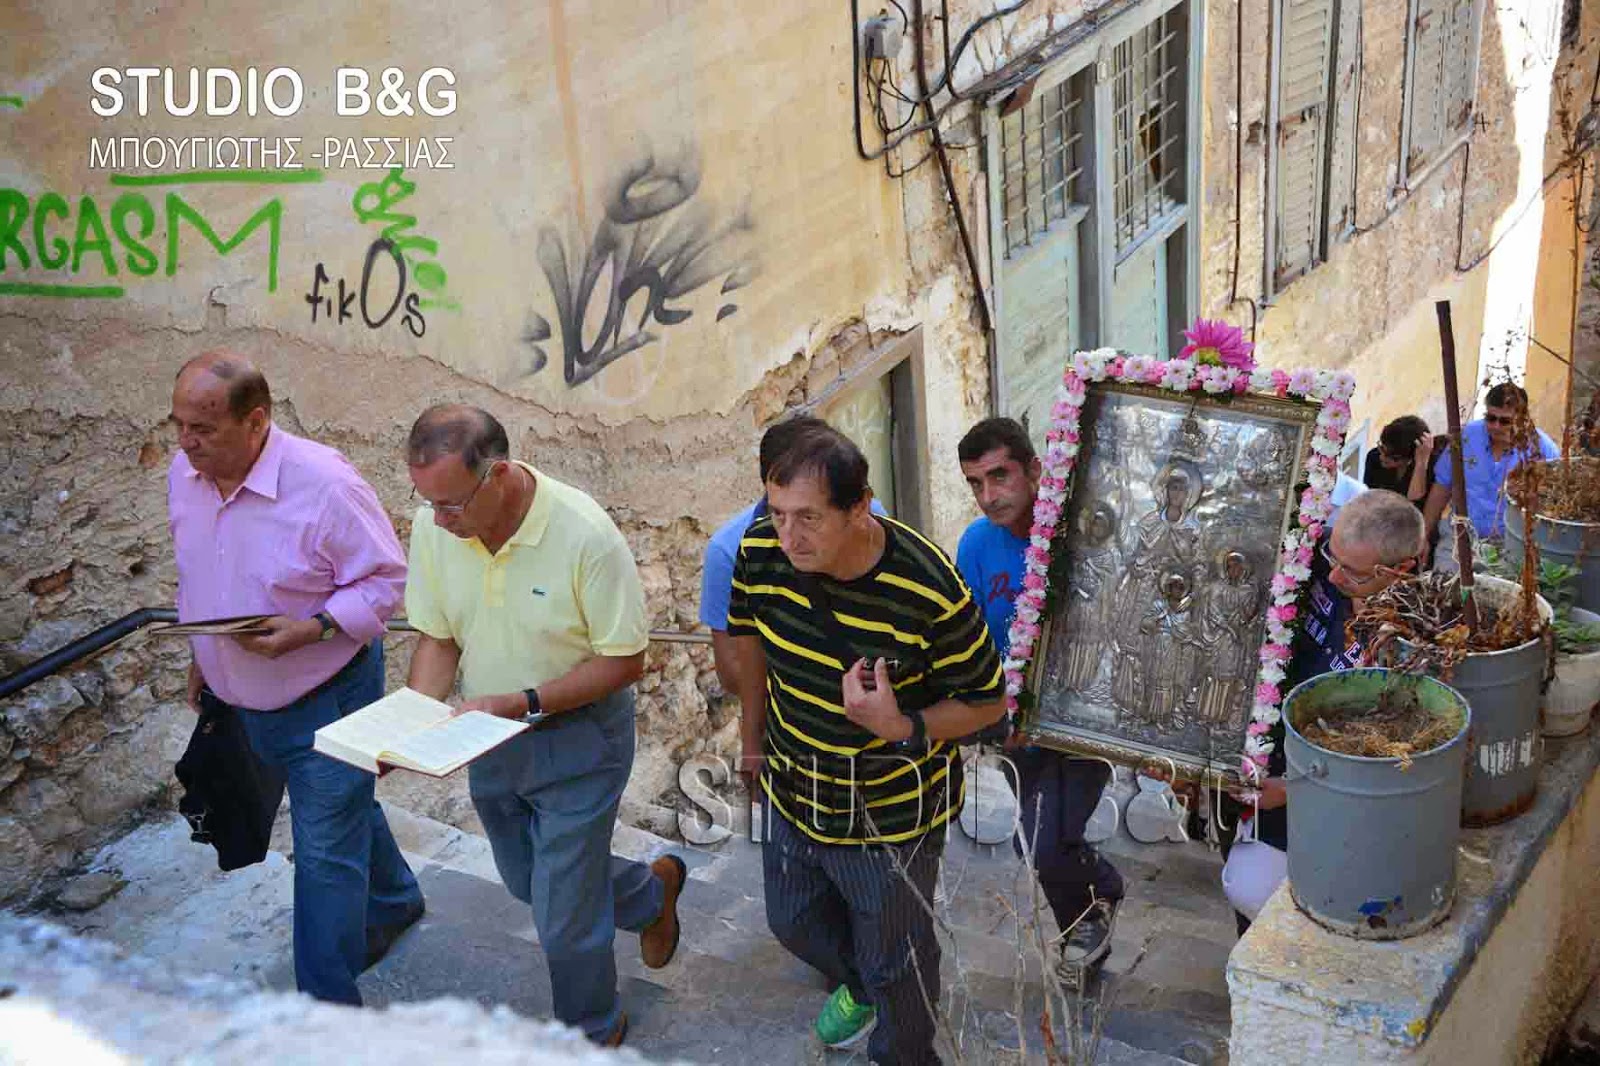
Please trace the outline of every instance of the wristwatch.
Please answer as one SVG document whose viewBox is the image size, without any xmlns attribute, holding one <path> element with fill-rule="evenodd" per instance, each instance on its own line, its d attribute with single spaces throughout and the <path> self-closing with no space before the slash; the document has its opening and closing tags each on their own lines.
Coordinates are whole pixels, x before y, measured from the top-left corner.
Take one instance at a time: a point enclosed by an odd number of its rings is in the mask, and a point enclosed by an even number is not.
<svg viewBox="0 0 1600 1066">
<path fill-rule="evenodd" d="M 318 612 L 313 616 L 320 624 L 322 628 L 318 640 L 327 641 L 333 638 L 339 631 L 336 621 L 326 612 Z"/>
<path fill-rule="evenodd" d="M 538 692 L 536 688 L 530 688 L 523 691 L 527 702 L 527 713 L 523 716 L 522 721 L 529 723 L 537 722 L 543 718 L 542 706 Z"/>
<path fill-rule="evenodd" d="M 908 748 L 919 748 L 926 744 L 927 738 L 926 724 L 921 710 L 902 711 L 911 721 L 912 729 L 911 735 L 899 743 Z"/>
</svg>

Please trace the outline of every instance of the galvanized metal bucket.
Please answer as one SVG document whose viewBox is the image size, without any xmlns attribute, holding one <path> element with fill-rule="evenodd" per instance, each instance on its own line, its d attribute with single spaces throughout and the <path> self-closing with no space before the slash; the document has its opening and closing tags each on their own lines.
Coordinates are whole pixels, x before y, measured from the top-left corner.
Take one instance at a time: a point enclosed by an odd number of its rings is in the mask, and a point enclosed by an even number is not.
<svg viewBox="0 0 1600 1066">
<path fill-rule="evenodd" d="M 1464 826 L 1476 827 L 1497 824 L 1526 811 L 1535 798 L 1543 748 L 1539 715 L 1550 668 L 1548 628 L 1554 613 L 1542 596 L 1536 603 L 1546 627 L 1545 635 L 1514 648 L 1497 652 L 1468 654 L 1452 671 L 1447 683 L 1467 699 L 1473 715 L 1461 819 Z M 1508 608 L 1522 592 L 1516 583 L 1480 573 L 1475 576 L 1475 596 L 1488 608 Z"/>
<path fill-rule="evenodd" d="M 1541 560 L 1572 567 L 1581 571 L 1576 583 L 1574 605 L 1600 613 L 1600 524 L 1565 521 L 1537 515 L 1534 520 L 1534 538 Z M 1523 514 L 1514 504 L 1508 503 L 1505 510 L 1505 548 L 1508 559 L 1517 564 L 1521 563 L 1526 536 Z M 1600 459 L 1578 457 L 1571 460 L 1574 464 L 1600 464 Z M 1563 460 L 1542 461 L 1547 468 L 1559 465 Z"/>
<path fill-rule="evenodd" d="M 1397 939 L 1419 934 L 1446 918 L 1453 903 L 1466 739 L 1472 711 L 1463 696 L 1437 679 L 1378 668 L 1358 668 L 1317 676 L 1292 689 L 1284 703 L 1289 822 L 1288 875 L 1294 900 L 1303 912 L 1333 932 L 1364 939 Z M 1390 686 L 1412 686 L 1425 710 L 1459 724 L 1449 740 L 1430 751 L 1408 758 L 1370 758 L 1330 752 L 1307 741 L 1299 728 L 1332 711 L 1375 707 L 1382 692 Z"/>
</svg>

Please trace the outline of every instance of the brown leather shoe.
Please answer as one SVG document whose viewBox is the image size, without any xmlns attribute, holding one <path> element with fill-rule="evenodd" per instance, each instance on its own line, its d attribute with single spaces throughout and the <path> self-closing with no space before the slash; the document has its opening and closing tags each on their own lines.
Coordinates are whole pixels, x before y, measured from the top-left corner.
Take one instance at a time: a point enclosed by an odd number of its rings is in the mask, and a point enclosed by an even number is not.
<svg viewBox="0 0 1600 1066">
<path fill-rule="evenodd" d="M 677 949 L 681 932 L 677 914 L 677 902 L 686 880 L 686 865 L 677 855 L 664 855 L 652 862 L 650 868 L 653 874 L 661 879 L 664 885 L 664 899 L 660 916 L 640 933 L 640 945 L 642 961 L 648 968 L 660 968 L 670 963 Z"/>
<path fill-rule="evenodd" d="M 617 1048 L 622 1046 L 628 1031 L 628 1019 L 625 1012 L 619 1015 L 618 1023 L 611 1033 L 599 1045 L 606 1048 Z"/>
</svg>

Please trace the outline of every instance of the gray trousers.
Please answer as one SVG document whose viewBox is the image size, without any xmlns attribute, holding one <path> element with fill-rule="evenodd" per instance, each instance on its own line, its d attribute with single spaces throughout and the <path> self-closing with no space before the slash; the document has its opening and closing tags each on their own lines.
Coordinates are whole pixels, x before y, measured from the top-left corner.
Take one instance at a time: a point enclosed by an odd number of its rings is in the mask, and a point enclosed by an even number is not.
<svg viewBox="0 0 1600 1066">
<path fill-rule="evenodd" d="M 931 906 L 943 845 L 943 828 L 908 843 L 887 846 L 829 845 L 813 841 L 769 806 L 765 822 L 770 836 L 763 850 L 764 891 L 769 927 L 782 945 L 826 977 L 831 989 L 845 984 L 856 1001 L 876 1007 L 878 1023 L 867 1049 L 872 1062 L 886 1066 L 921 1066 L 940 1062 L 934 1050 L 934 1009 L 939 1001 L 940 948 L 927 906 Z M 898 872 L 893 854 L 910 879 Z"/>
<path fill-rule="evenodd" d="M 596 1042 L 608 1036 L 620 1021 L 613 945 L 616 927 L 640 932 L 660 915 L 664 900 L 662 882 L 643 864 L 610 855 L 610 843 L 618 805 L 632 767 L 635 744 L 633 691 L 629 688 L 518 736 L 469 765 L 470 795 L 489 838 L 500 877 L 513 896 L 530 905 L 550 972 L 554 1013 L 558 1020 L 580 1028 Z"/>
</svg>

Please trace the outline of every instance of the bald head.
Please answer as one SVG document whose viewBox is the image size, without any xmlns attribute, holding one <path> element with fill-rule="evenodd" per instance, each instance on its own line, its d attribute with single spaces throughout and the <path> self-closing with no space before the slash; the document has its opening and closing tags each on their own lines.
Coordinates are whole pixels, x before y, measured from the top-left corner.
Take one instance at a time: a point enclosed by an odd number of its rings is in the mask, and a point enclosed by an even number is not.
<svg viewBox="0 0 1600 1066">
<path fill-rule="evenodd" d="M 272 400 L 267 381 L 261 371 L 250 361 L 242 356 L 214 349 L 193 357 L 179 370 L 176 380 L 179 387 L 183 387 L 187 378 L 190 383 L 204 388 L 207 382 L 194 380 L 196 375 L 204 375 L 220 383 L 225 391 L 228 412 L 236 419 L 243 419 L 257 408 L 262 409 L 270 420 Z"/>
<path fill-rule="evenodd" d="M 407 461 L 412 467 L 426 466 L 447 455 L 459 456 L 463 465 L 474 475 L 481 475 L 489 464 L 509 458 L 509 441 L 504 427 L 488 412 L 475 406 L 460 404 L 441 404 L 427 409 L 414 423 L 407 442 Z"/>
</svg>

